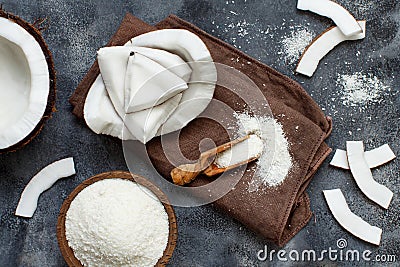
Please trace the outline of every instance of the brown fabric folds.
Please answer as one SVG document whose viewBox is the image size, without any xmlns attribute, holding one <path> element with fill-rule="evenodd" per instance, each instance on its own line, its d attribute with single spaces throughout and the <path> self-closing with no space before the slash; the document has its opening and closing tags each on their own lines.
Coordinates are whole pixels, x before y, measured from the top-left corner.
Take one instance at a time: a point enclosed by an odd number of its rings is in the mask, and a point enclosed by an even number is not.
<svg viewBox="0 0 400 267">
<path fill-rule="evenodd" d="M 284 130 L 291 145 L 290 151 L 296 165 L 292 170 L 282 185 L 272 189 L 267 189 L 252 193 L 248 192 L 247 185 L 251 178 L 251 172 L 246 172 L 234 189 L 226 195 L 215 202 L 215 206 L 236 219 L 254 231 L 282 246 L 304 227 L 311 217 L 309 199 L 305 191 L 313 175 L 332 150 L 323 142 L 330 133 L 332 127 L 331 120 L 325 116 L 319 107 L 300 85 L 266 65 L 259 62 L 233 47 L 210 35 L 189 23 L 172 15 L 153 27 L 148 25 L 131 15 L 127 14 L 118 30 L 111 40 L 108 45 L 122 45 L 131 38 L 142 33 L 158 29 L 173 28 L 181 28 L 191 31 L 199 36 L 207 46 L 210 51 L 214 61 L 233 67 L 250 77 L 258 86 L 266 98 L 276 119 L 283 125 Z M 203 138 L 210 138 L 218 145 L 229 141 L 225 130 L 215 122 L 202 118 L 193 120 L 189 125 L 182 130 L 179 137 L 181 152 L 188 158 L 195 159 L 199 157 L 198 145 Z M 96 61 L 77 88 L 70 100 L 74 108 L 73 112 L 77 117 L 83 118 L 83 106 L 89 88 L 99 73 Z M 173 167 L 162 151 L 160 138 L 156 138 L 147 144 L 147 149 L 151 160 L 155 167 L 166 179 L 170 179 L 169 174 Z M 217 86 L 215 91 L 214 98 L 225 103 L 237 111 L 241 111 L 238 103 L 240 99 L 223 87 Z M 210 179 L 200 176 L 189 186 L 196 186 L 208 183 Z M 210 104 L 207 108 L 208 112 L 219 112 L 214 105 Z M 169 135 L 163 137 L 163 142 L 169 142 Z M 223 79 L 234 79 L 227 74 Z M 239 58 L 238 62 L 230 59 Z M 248 61 L 252 64 L 241 64 Z"/>
</svg>

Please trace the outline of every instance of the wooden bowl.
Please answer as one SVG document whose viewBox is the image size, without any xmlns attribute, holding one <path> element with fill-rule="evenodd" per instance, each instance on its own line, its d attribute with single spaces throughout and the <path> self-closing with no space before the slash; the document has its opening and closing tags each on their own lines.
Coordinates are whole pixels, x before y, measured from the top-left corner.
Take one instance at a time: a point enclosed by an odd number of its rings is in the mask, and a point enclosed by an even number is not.
<svg viewBox="0 0 400 267">
<path fill-rule="evenodd" d="M 80 267 L 83 266 L 75 256 L 73 251 L 69 246 L 66 238 L 65 227 L 66 214 L 69 208 L 71 203 L 78 194 L 86 187 L 98 181 L 105 179 L 120 178 L 127 179 L 142 185 L 152 191 L 159 199 L 162 203 L 168 215 L 169 223 L 169 236 L 167 245 L 162 257 L 160 258 L 155 266 L 159 267 L 166 266 L 171 257 L 176 246 L 177 234 L 177 225 L 175 213 L 166 196 L 162 191 L 153 184 L 144 178 L 140 176 L 123 171 L 115 171 L 111 172 L 108 172 L 96 175 L 86 180 L 76 187 L 64 202 L 61 207 L 57 225 L 57 237 L 59 246 L 62 254 L 68 266 Z"/>
</svg>

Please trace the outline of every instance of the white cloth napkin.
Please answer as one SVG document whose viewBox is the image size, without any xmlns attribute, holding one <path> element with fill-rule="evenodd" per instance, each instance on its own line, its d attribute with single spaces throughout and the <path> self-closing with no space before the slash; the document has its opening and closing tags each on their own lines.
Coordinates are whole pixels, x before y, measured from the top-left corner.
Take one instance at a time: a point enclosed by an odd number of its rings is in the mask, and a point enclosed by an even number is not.
<svg viewBox="0 0 400 267">
<path fill-rule="evenodd" d="M 182 92 L 188 88 L 187 82 L 190 80 L 192 70 L 187 63 L 178 56 L 163 50 L 149 48 L 137 47 L 116 46 L 112 47 L 101 48 L 98 52 L 98 59 L 101 75 L 107 91 L 115 110 L 123 120 L 127 128 L 133 136 L 143 143 L 145 143 L 156 135 L 160 127 L 168 118 L 178 106 L 182 96 Z"/>
</svg>

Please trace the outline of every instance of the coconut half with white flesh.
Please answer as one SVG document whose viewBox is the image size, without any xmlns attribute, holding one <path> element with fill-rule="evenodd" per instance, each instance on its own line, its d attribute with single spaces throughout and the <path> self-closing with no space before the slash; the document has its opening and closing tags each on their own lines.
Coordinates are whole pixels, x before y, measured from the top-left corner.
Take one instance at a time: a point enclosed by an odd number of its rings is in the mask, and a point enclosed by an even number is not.
<svg viewBox="0 0 400 267">
<path fill-rule="evenodd" d="M 213 96 L 217 77 L 216 67 L 206 46 L 198 36 L 186 30 L 168 29 L 143 34 L 134 38 L 122 47 L 106 48 L 99 50 L 99 65 L 102 73 L 91 86 L 84 107 L 84 117 L 87 124 L 93 131 L 99 134 L 108 134 L 124 140 L 139 140 L 144 143 L 156 136 L 179 130 L 196 117 L 207 107 Z M 107 57 L 104 52 L 112 52 L 120 55 Z M 137 128 L 137 123 L 144 120 L 145 124 Z"/>
<path fill-rule="evenodd" d="M 39 133 L 43 126 L 45 121 L 50 117 L 54 108 L 56 87 L 55 86 L 55 72 L 51 54 L 39 31 L 32 25 L 18 17 L 0 10 L 0 153 L 14 151 L 22 147 L 28 143 Z"/>
</svg>

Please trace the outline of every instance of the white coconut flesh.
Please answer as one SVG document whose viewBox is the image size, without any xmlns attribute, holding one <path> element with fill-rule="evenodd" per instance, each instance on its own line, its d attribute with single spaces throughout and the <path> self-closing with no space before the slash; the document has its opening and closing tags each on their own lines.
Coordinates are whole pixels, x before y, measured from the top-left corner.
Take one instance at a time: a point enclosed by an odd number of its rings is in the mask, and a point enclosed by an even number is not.
<svg viewBox="0 0 400 267">
<path fill-rule="evenodd" d="M 355 236 L 363 240 L 376 245 L 379 245 L 380 243 L 382 231 L 380 228 L 371 225 L 358 216 L 353 213 L 349 208 L 344 196 L 340 189 L 334 189 L 330 190 L 324 190 L 323 193 L 329 208 L 331 211 L 334 217 L 340 225 Z"/>
<path fill-rule="evenodd" d="M 342 32 L 338 27 L 333 27 L 328 30 L 313 40 L 311 44 L 307 47 L 302 56 L 300 60 L 296 69 L 296 72 L 311 77 L 316 70 L 321 59 L 327 55 L 332 49 L 342 42 L 347 41 L 364 39 L 366 30 L 366 21 L 358 21 L 359 25 L 363 28 L 363 32 L 350 36 L 345 36 Z"/>
<path fill-rule="evenodd" d="M 334 22 L 339 28 L 345 36 L 349 36 L 363 32 L 362 29 L 356 21 L 354 17 L 342 6 L 332 1 L 326 0 L 298 0 L 297 4 L 297 8 L 301 10 L 310 11 L 319 15 L 323 16 L 328 17 L 334 21 Z"/>
<path fill-rule="evenodd" d="M 364 146 L 362 141 L 346 141 L 347 153 L 347 157 L 349 165 L 350 170 L 358 186 L 363 193 L 370 199 L 379 205 L 386 209 L 388 209 L 393 196 L 393 192 L 385 186 L 375 181 L 371 171 L 365 158 Z"/>
<path fill-rule="evenodd" d="M 366 151 L 364 155 L 368 166 L 371 169 L 376 168 L 389 162 L 395 159 L 396 156 L 388 144 L 384 145 L 369 151 Z M 344 150 L 337 149 L 329 165 L 348 170 L 350 169 L 348 162 L 347 156 L 347 152 Z"/>
<path fill-rule="evenodd" d="M 8 19 L 0 17 L 0 149 L 5 149 L 21 141 L 30 134 L 41 120 L 46 108 L 50 89 L 48 65 L 44 54 L 40 46 L 33 36 L 20 26 Z"/>
<path fill-rule="evenodd" d="M 141 93 L 134 90 L 130 90 L 125 86 L 126 81 L 120 77 L 118 84 L 114 88 L 124 87 L 125 91 L 118 88 L 117 92 L 106 87 L 102 79 L 110 81 L 104 77 L 99 76 L 91 87 L 85 102 L 84 111 L 84 117 L 89 127 L 98 134 L 108 134 L 124 140 L 138 140 L 146 142 L 155 136 L 160 135 L 162 127 L 164 134 L 179 130 L 196 117 L 207 107 L 213 96 L 217 77 L 216 69 L 209 52 L 207 48 L 200 38 L 186 30 L 161 30 L 137 36 L 130 41 L 124 46 L 138 53 L 159 64 L 171 72 L 187 83 L 187 88 L 177 86 L 175 92 L 168 95 L 171 91 L 156 95 L 162 100 L 154 104 L 154 97 L 146 98 L 144 93 L 139 99 L 141 104 L 146 103 L 140 109 L 150 104 L 154 105 L 157 111 L 153 111 L 154 115 L 150 116 L 147 110 L 146 126 L 135 132 L 134 126 L 128 122 L 143 120 L 143 110 L 138 111 L 138 107 L 127 106 L 127 103 L 133 103 Z M 141 112 L 142 114 L 133 119 L 128 117 Z M 157 113 L 160 117 L 157 121 L 147 118 L 154 118 Z M 146 131 L 145 135 L 140 134 L 142 130 Z M 177 103 L 178 96 L 181 101 Z M 123 64 L 129 63 L 122 60 Z M 125 73 L 128 67 L 124 67 Z M 155 127 L 157 131 L 154 133 Z"/>
<path fill-rule="evenodd" d="M 43 169 L 37 174 L 33 177 L 24 189 L 19 201 L 18 205 L 16 209 L 15 215 L 28 218 L 32 217 L 37 207 L 38 200 L 40 196 L 43 192 L 47 190 L 56 182 L 60 179 L 74 175 L 76 173 L 75 170 L 73 158 L 66 158 L 55 162 L 49 165 Z"/>
</svg>

